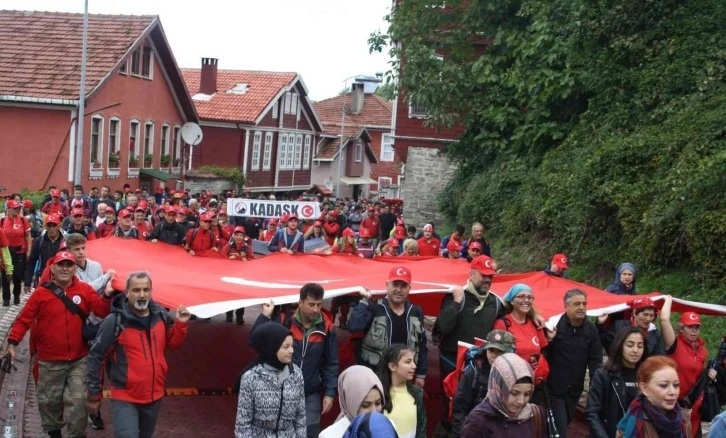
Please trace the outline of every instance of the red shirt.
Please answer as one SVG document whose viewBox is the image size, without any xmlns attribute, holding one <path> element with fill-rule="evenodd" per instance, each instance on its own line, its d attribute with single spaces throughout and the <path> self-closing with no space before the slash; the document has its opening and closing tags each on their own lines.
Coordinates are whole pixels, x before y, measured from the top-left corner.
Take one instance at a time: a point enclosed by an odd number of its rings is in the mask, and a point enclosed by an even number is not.
<svg viewBox="0 0 726 438">
<path fill-rule="evenodd" d="M 345 247 L 341 252 L 339 248 L 342 246 L 338 244 L 333 246 L 332 253 L 348 254 L 353 255 L 357 255 L 357 251 L 355 247 L 349 245 Z"/>
<path fill-rule="evenodd" d="M 9 245 L 7 238 L 3 230 L 1 228 L 0 230 L 0 249 L 3 248 L 8 247 Z"/>
<path fill-rule="evenodd" d="M 437 239 L 432 237 L 430 242 L 427 242 L 425 238 L 423 237 L 418 240 L 419 252 L 419 256 L 438 256 L 440 249 L 440 241 Z"/>
<path fill-rule="evenodd" d="M 99 235 L 100 238 L 104 238 L 113 235 L 115 229 L 117 224 L 115 221 L 111 223 L 105 221 L 98 225 Z"/>
<path fill-rule="evenodd" d="M 245 260 L 243 259 L 251 260 L 255 259 L 251 245 L 246 245 L 242 249 L 235 246 L 231 246 L 230 244 L 226 244 L 222 250 L 222 255 L 228 258 L 233 256 L 235 260 Z"/>
<path fill-rule="evenodd" d="M 374 216 L 373 218 L 366 216 L 362 221 L 360 227 L 365 228 L 371 231 L 372 238 L 378 238 L 379 232 L 379 226 L 380 224 L 378 219 Z M 385 238 L 388 236 L 382 236 Z"/>
<path fill-rule="evenodd" d="M 63 302 L 51 291 L 40 285 L 29 299 L 15 321 L 8 337 L 10 344 L 18 345 L 28 330 L 35 322 L 33 337 L 36 341 L 38 356 L 38 360 L 51 361 L 69 361 L 85 357 L 88 353 L 87 343 L 82 340 L 82 321 L 80 317 L 69 312 Z M 81 310 L 87 314 L 91 312 L 102 319 L 110 313 L 110 299 L 98 295 L 89 284 L 74 278 L 70 286 L 64 290 L 66 295 L 76 303 Z"/>
<path fill-rule="evenodd" d="M 138 232 L 138 238 L 139 240 L 143 240 L 145 241 L 148 235 L 153 231 L 153 227 L 148 221 L 144 221 L 144 222 L 140 224 L 138 223 L 134 223 L 134 226 L 137 228 Z"/>
<path fill-rule="evenodd" d="M 214 236 L 211 230 L 203 230 L 200 228 L 195 229 L 191 229 L 186 233 L 185 241 L 187 246 L 196 253 L 199 253 L 205 250 L 208 250 L 214 247 Z"/>
<path fill-rule="evenodd" d="M 340 229 L 340 225 L 335 222 L 326 222 L 322 225 L 327 234 L 326 241 L 328 245 L 333 246 L 338 233 Z"/>
<path fill-rule="evenodd" d="M 30 225 L 25 217 L 17 216 L 13 220 L 8 217 L 0 219 L 2 225 L 1 229 L 5 234 L 9 247 L 24 247 L 26 243 L 26 233 L 30 231 Z"/>
<path fill-rule="evenodd" d="M 541 350 L 547 346 L 548 342 L 543 330 L 538 330 L 531 319 L 527 318 L 526 323 L 519 323 L 512 318 L 511 314 L 507 314 L 502 318 L 496 320 L 493 329 L 498 330 L 506 330 L 514 335 L 515 343 L 515 353 L 530 363 L 531 356 L 541 354 Z M 507 318 L 508 325 L 502 320 Z"/>
<path fill-rule="evenodd" d="M 42 207 L 41 211 L 48 215 L 54 214 L 58 214 L 62 218 L 69 215 L 69 209 L 67 205 L 59 201 L 49 201 Z"/>
<path fill-rule="evenodd" d="M 266 229 L 268 230 L 263 230 L 260 234 L 260 239 L 261 241 L 270 242 L 275 234 L 277 230 L 272 230 Z"/>
</svg>

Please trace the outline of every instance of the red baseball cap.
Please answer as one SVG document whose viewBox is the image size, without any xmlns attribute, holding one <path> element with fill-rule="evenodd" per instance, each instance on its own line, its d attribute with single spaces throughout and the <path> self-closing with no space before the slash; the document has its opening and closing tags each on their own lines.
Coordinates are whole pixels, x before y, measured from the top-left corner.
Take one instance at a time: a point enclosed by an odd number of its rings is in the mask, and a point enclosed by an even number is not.
<svg viewBox="0 0 726 438">
<path fill-rule="evenodd" d="M 105 213 L 112 212 L 110 213 L 115 213 L 115 211 L 114 207 L 110 206 L 107 206 L 104 211 Z"/>
<path fill-rule="evenodd" d="M 33 204 L 31 200 L 26 200 L 23 202 L 23 206 L 28 209 L 32 208 L 33 206 Z"/>
<path fill-rule="evenodd" d="M 360 237 L 363 238 L 371 238 L 372 236 L 371 231 L 367 228 L 361 228 L 359 232 Z"/>
<path fill-rule="evenodd" d="M 698 325 L 702 325 L 700 317 L 701 316 L 694 312 L 686 312 L 681 315 L 680 322 L 685 325 L 687 326 Z"/>
<path fill-rule="evenodd" d="M 479 272 L 483 275 L 490 276 L 497 274 L 494 269 L 494 261 L 488 256 L 484 255 L 480 255 L 472 260 L 470 265 L 471 269 L 477 270 Z"/>
<path fill-rule="evenodd" d="M 21 207 L 21 203 L 15 200 L 9 200 L 7 203 L 7 207 L 10 208 L 17 209 Z"/>
<path fill-rule="evenodd" d="M 137 209 L 144 209 L 144 210 L 148 209 L 148 202 L 144 201 L 140 201 L 138 204 Z"/>
<path fill-rule="evenodd" d="M 404 228 L 399 226 L 398 228 L 397 226 L 394 232 L 394 236 L 399 239 L 406 237 L 406 232 Z"/>
<path fill-rule="evenodd" d="M 338 212 L 334 210 L 331 211 L 330 210 L 328 214 L 333 218 L 337 218 L 338 216 Z"/>
<path fill-rule="evenodd" d="M 227 211 L 226 213 L 226 209 L 222 208 L 221 208 L 218 213 L 219 216 L 225 215 L 223 216 L 228 216 Z"/>
<path fill-rule="evenodd" d="M 636 311 L 648 308 L 652 308 L 656 309 L 655 304 L 649 297 L 645 296 L 636 299 L 631 302 L 631 308 Z"/>
<path fill-rule="evenodd" d="M 292 213 L 287 216 L 287 221 L 295 220 L 299 221 L 299 218 L 297 214 L 296 213 Z"/>
<path fill-rule="evenodd" d="M 176 209 L 176 213 L 179 215 L 186 215 L 187 213 L 187 209 L 183 207 L 180 207 Z"/>
<path fill-rule="evenodd" d="M 427 224 L 423 227 L 423 231 L 432 231 L 432 233 L 434 229 L 432 224 Z"/>
<path fill-rule="evenodd" d="M 393 238 L 389 238 L 387 241 L 387 245 L 395 248 L 399 247 L 399 243 L 397 239 Z"/>
<path fill-rule="evenodd" d="M 71 202 L 71 206 L 72 208 L 78 205 L 83 205 L 83 200 L 75 199 Z"/>
<path fill-rule="evenodd" d="M 234 227 L 233 234 L 240 233 L 246 234 L 244 227 L 240 226 Z"/>
<path fill-rule="evenodd" d="M 280 218 L 279 220 L 282 222 L 287 222 L 289 220 L 289 216 L 287 214 L 283 214 Z"/>
<path fill-rule="evenodd" d="M 354 237 L 355 235 L 354 231 L 350 228 L 346 228 L 342 233 L 342 236 L 347 237 Z"/>
<path fill-rule="evenodd" d="M 50 195 L 51 193 L 51 197 L 59 197 L 61 196 L 61 192 L 59 190 L 55 189 L 53 190 L 51 190 Z"/>
<path fill-rule="evenodd" d="M 462 247 L 456 240 L 451 239 L 448 243 L 447 246 L 447 251 L 452 252 L 456 252 L 461 251 Z"/>
<path fill-rule="evenodd" d="M 471 242 L 468 247 L 469 250 L 474 249 L 482 250 L 482 246 L 481 243 L 477 242 Z"/>
<path fill-rule="evenodd" d="M 62 261 L 70 261 L 75 264 L 76 260 L 75 256 L 71 253 L 66 251 L 59 251 L 53 259 L 53 264 L 56 264 Z"/>
<path fill-rule="evenodd" d="M 319 220 L 315 220 L 313 224 L 313 227 L 322 227 L 323 225 L 321 221 Z"/>
<path fill-rule="evenodd" d="M 163 188 L 161 187 L 157 187 L 156 189 L 156 193 L 158 194 L 162 194 L 163 192 Z"/>
<path fill-rule="evenodd" d="M 568 259 L 565 254 L 560 254 L 555 255 L 552 260 L 552 263 L 556 266 L 561 269 L 569 269 L 568 263 Z"/>
<path fill-rule="evenodd" d="M 82 209 L 80 209 L 76 208 L 71 211 L 71 216 L 75 217 L 78 216 L 83 216 L 84 213 Z"/>
<path fill-rule="evenodd" d="M 367 210 L 370 211 L 374 211 L 374 207 L 372 204 L 368 206 Z"/>
<path fill-rule="evenodd" d="M 56 224 L 56 225 L 60 224 L 60 219 L 57 215 L 53 214 L 46 217 L 46 224 Z"/>
<path fill-rule="evenodd" d="M 123 209 L 118 213 L 118 217 L 121 218 L 126 218 L 132 216 L 133 213 L 129 210 L 127 209 Z"/>
<path fill-rule="evenodd" d="M 209 213 L 202 213 L 204 214 L 200 215 L 200 221 L 204 221 L 211 222 L 213 218 L 213 215 Z"/>
<path fill-rule="evenodd" d="M 411 284 L 411 271 L 404 267 L 394 267 L 390 272 L 388 278 L 388 282 L 398 281 L 402 281 L 409 285 Z"/>
<path fill-rule="evenodd" d="M 268 226 L 269 225 L 278 225 L 278 219 L 274 218 L 270 219 Z"/>
</svg>

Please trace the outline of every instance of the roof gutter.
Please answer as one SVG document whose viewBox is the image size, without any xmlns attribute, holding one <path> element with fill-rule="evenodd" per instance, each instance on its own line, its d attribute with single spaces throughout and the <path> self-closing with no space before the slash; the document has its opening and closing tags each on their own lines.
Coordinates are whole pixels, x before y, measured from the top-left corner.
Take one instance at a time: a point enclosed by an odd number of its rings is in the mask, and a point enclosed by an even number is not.
<svg viewBox="0 0 726 438">
<path fill-rule="evenodd" d="M 47 104 L 56 105 L 76 106 L 79 104 L 79 100 L 65 99 L 43 98 L 20 96 L 4 95 L 0 95 L 0 101 L 20 102 L 25 103 Z"/>
</svg>

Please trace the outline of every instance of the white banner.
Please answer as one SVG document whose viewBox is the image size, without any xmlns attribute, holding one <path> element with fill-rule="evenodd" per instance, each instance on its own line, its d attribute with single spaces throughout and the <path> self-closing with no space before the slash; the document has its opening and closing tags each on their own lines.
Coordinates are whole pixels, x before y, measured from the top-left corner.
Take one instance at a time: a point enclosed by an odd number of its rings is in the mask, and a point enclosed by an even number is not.
<svg viewBox="0 0 726 438">
<path fill-rule="evenodd" d="M 230 216 L 239 216 L 269 218 L 278 218 L 286 214 L 295 214 L 301 220 L 308 220 L 317 219 L 321 216 L 320 206 L 318 202 L 286 201 L 258 200 L 239 198 L 233 198 L 227 200 L 227 214 Z"/>
</svg>

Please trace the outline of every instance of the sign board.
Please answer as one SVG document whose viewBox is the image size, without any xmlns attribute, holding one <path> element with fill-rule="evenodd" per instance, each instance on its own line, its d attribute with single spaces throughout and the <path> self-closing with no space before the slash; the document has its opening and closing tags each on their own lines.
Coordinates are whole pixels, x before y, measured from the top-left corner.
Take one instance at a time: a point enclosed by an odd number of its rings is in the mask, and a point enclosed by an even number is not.
<svg viewBox="0 0 726 438">
<path fill-rule="evenodd" d="M 278 218 L 286 214 L 296 214 L 300 220 L 309 220 L 318 219 L 321 214 L 319 203 L 315 202 L 288 201 L 257 200 L 241 198 L 232 198 L 227 200 L 227 214 L 230 216 L 238 216 L 268 218 Z"/>
</svg>

